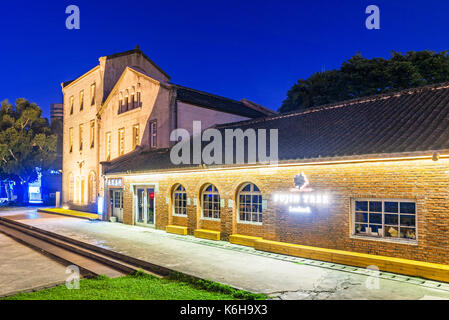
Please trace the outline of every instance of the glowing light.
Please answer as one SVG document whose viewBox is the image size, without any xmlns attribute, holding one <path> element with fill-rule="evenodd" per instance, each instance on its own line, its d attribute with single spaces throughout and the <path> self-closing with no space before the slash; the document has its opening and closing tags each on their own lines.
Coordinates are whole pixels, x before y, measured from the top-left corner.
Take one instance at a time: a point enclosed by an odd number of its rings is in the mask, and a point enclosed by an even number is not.
<svg viewBox="0 0 449 320">
<path fill-rule="evenodd" d="M 321 205 L 325 205 L 329 204 L 330 200 L 328 194 L 312 193 L 295 193 L 274 193 L 273 198 L 274 203 L 279 203 L 285 205 L 300 204 Z"/>
<path fill-rule="evenodd" d="M 97 199 L 97 214 L 99 215 L 103 215 L 104 207 L 104 203 L 103 198 L 102 196 L 98 196 Z"/>
<path fill-rule="evenodd" d="M 62 208 L 65 210 L 68 210 L 70 208 L 66 205 L 65 204 Z"/>
</svg>

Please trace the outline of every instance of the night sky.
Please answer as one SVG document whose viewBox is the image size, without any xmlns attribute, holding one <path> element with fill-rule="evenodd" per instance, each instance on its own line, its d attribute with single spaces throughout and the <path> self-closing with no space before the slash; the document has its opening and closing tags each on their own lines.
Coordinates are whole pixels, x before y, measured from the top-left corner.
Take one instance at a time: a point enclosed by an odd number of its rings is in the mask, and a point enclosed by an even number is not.
<svg viewBox="0 0 449 320">
<path fill-rule="evenodd" d="M 315 72 L 337 68 L 358 51 L 365 57 L 389 57 L 391 50 L 402 52 L 429 49 L 439 51 L 449 49 L 449 0 L 331 1 L 228 1 L 215 0 L 201 1 L 89 1 L 2 1 L 0 5 L 0 30 L 2 45 L 0 52 L 0 100 L 24 97 L 40 105 L 48 117 L 50 103 L 62 101 L 61 82 L 74 79 L 97 65 L 100 56 L 133 49 L 136 45 L 172 77 L 174 83 L 236 99 L 246 98 L 277 110 L 288 90 L 299 78 L 306 78 Z M 370 3 L 380 7 L 380 30 L 367 30 L 365 26 L 365 9 Z M 65 28 L 66 8 L 70 3 L 80 7 L 80 30 L 69 30 Z"/>
</svg>

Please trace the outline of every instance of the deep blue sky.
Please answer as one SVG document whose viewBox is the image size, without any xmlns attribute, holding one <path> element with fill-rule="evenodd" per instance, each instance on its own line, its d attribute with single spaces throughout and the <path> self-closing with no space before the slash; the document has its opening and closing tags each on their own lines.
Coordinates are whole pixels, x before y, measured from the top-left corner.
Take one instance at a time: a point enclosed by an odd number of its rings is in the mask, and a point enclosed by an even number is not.
<svg viewBox="0 0 449 320">
<path fill-rule="evenodd" d="M 308 78 L 313 72 L 337 68 L 359 50 L 365 57 L 389 57 L 391 50 L 402 52 L 429 49 L 439 51 L 449 49 L 449 0 L 331 1 L 273 1 L 218 0 L 196 1 L 75 1 L 1 1 L 0 38 L 2 42 L 0 53 L 0 100 L 24 97 L 39 104 L 48 116 L 50 103 L 62 101 L 60 83 L 77 77 L 96 65 L 99 57 L 133 48 L 138 44 L 143 51 L 172 77 L 172 82 L 236 99 L 246 98 L 277 110 L 288 90 L 299 78 Z M 366 30 L 365 25 L 365 7 L 371 4 L 379 5 L 381 13 L 381 30 Z M 71 4 L 79 5 L 81 15 L 81 30 L 67 30 L 65 26 L 65 7 Z"/>
</svg>

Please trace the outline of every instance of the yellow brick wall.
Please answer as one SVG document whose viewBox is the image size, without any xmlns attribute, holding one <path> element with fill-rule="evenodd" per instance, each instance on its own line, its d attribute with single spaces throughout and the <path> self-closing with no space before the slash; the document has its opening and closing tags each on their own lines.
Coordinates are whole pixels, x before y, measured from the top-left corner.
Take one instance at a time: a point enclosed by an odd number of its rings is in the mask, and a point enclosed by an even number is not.
<svg viewBox="0 0 449 320">
<path fill-rule="evenodd" d="M 184 174 L 159 174 L 136 176 L 125 176 L 124 218 L 125 223 L 134 224 L 132 196 L 129 183 L 158 183 L 159 189 L 156 198 L 156 228 L 163 229 L 169 222 L 188 227 L 189 235 L 198 228 L 220 231 L 222 240 L 227 240 L 230 234 L 236 233 L 253 236 L 260 236 L 265 239 L 326 248 L 345 250 L 432 262 L 449 264 L 449 160 L 441 159 L 436 162 L 429 160 L 394 161 L 369 163 L 295 166 L 270 169 L 231 170 L 195 172 Z M 356 239 L 351 237 L 351 198 L 361 198 L 414 199 L 417 204 L 417 230 L 418 240 L 416 245 L 388 242 L 380 240 Z M 293 177 L 300 172 L 305 172 L 314 191 L 329 193 L 331 202 L 327 208 L 307 214 L 289 213 L 283 206 L 275 206 L 271 197 L 274 192 L 288 192 L 293 186 Z M 261 191 L 264 200 L 268 200 L 268 208 L 263 211 L 263 225 L 237 224 L 236 213 L 236 192 L 245 181 L 255 183 Z M 221 197 L 225 199 L 226 207 L 221 209 L 221 221 L 201 220 L 201 211 L 193 202 L 194 197 L 199 202 L 200 191 L 206 183 L 214 183 L 218 189 Z M 188 218 L 171 217 L 171 204 L 166 204 L 166 197 L 170 197 L 172 187 L 178 183 L 183 184 L 191 201 L 188 207 Z M 235 201 L 232 209 L 227 207 L 229 198 Z"/>
</svg>

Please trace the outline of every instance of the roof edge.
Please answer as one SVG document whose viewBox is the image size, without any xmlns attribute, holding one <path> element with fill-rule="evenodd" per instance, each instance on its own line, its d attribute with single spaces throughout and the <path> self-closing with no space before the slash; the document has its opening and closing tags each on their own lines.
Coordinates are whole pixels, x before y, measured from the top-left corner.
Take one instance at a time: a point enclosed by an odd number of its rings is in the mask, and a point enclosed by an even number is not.
<svg viewBox="0 0 449 320">
<path fill-rule="evenodd" d="M 397 153 L 374 154 L 356 155 L 351 156 L 329 157 L 302 159 L 295 159 L 281 160 L 276 164 L 246 164 L 216 165 L 210 166 L 200 165 L 184 167 L 163 169 L 128 172 L 105 172 L 104 175 L 125 175 L 148 174 L 167 174 L 181 172 L 212 171 L 224 170 L 253 169 L 271 168 L 272 169 L 293 166 L 307 166 L 328 165 L 345 164 L 360 163 L 402 161 L 413 160 L 432 160 L 437 152 L 440 159 L 449 159 L 449 149 L 442 149 L 440 150 L 433 150 Z"/>
</svg>

